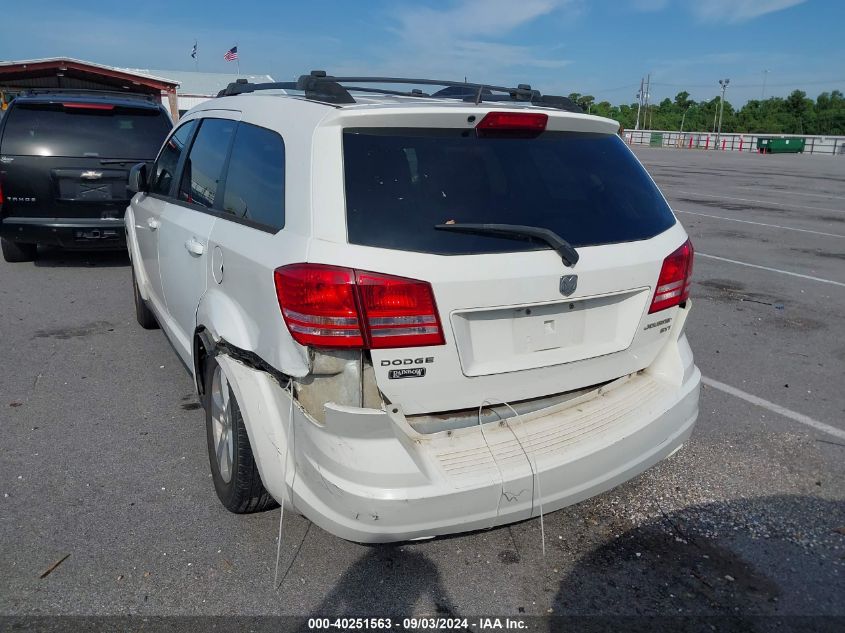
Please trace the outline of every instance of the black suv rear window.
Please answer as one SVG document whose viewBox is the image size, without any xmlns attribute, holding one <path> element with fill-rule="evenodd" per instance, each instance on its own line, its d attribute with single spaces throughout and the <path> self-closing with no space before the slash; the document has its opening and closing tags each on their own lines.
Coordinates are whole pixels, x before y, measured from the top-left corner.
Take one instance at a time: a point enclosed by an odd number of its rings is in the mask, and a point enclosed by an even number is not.
<svg viewBox="0 0 845 633">
<path fill-rule="evenodd" d="M 535 138 L 479 138 L 471 131 L 449 129 L 347 128 L 343 135 L 348 242 L 355 244 L 438 254 L 471 254 L 547 248 L 546 244 L 435 230 L 433 225 L 445 223 L 494 223 L 526 225 L 550 229 L 575 246 L 598 245 L 648 239 L 673 226 L 675 218 L 648 175 L 616 135 L 548 131 Z"/>
<path fill-rule="evenodd" d="M 104 105 L 107 109 L 97 109 L 58 104 L 16 104 L 9 113 L 2 141 L 2 152 L 9 155 L 114 158 L 121 158 L 142 160 L 154 158 L 171 128 L 171 122 L 162 110 L 156 109 Z"/>
</svg>

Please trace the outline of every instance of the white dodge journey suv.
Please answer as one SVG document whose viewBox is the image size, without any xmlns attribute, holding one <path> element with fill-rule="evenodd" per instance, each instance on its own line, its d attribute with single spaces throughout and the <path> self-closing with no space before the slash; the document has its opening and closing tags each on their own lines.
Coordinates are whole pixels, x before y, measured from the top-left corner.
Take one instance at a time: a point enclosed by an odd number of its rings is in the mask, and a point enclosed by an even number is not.
<svg viewBox="0 0 845 633">
<path fill-rule="evenodd" d="M 525 85 L 514 88 L 415 79 L 332 77 L 318 70 L 289 84 L 231 84 L 221 95 L 194 108 L 179 123 L 152 165 L 135 165 L 129 183 L 135 194 L 125 215 L 138 321 L 144 327 L 160 326 L 191 371 L 206 412 L 208 450 L 216 493 L 227 509 L 242 514 L 284 504 L 336 535 L 360 542 L 398 541 L 484 528 L 524 519 L 577 502 L 624 482 L 676 451 L 690 435 L 698 412 L 700 376 L 684 332 L 693 259 L 693 246 L 653 181 L 617 134 L 617 122 L 583 114 L 565 98 L 542 95 Z"/>
</svg>

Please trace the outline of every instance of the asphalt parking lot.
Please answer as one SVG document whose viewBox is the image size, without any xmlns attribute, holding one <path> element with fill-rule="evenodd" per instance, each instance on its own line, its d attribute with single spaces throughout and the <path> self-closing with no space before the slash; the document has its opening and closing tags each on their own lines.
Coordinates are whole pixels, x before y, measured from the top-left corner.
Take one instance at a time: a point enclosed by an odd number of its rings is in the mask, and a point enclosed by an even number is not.
<svg viewBox="0 0 845 633">
<path fill-rule="evenodd" d="M 410 544 L 365 546 L 342 541 L 297 516 L 285 515 L 281 587 L 273 587 L 279 510 L 241 517 L 227 513 L 215 497 L 207 462 L 203 413 L 195 399 L 190 378 L 160 331 L 144 331 L 135 323 L 127 257 L 121 254 L 83 254 L 44 250 L 34 264 L 0 264 L 0 430 L 0 615 L 70 614 L 523 615 L 567 614 L 724 615 L 845 615 L 845 281 L 845 160 L 829 157 L 760 155 L 643 148 L 635 150 L 677 211 L 696 246 L 694 306 L 687 328 L 698 364 L 708 381 L 702 393 L 700 417 L 691 441 L 673 457 L 634 480 L 599 497 L 545 516 L 545 558 L 538 520 L 482 532 Z"/>
</svg>

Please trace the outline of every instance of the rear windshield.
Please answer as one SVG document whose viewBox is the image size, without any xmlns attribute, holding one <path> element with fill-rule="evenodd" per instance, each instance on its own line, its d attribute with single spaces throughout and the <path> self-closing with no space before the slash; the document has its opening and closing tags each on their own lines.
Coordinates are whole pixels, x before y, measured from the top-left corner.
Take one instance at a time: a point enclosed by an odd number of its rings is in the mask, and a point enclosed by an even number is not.
<svg viewBox="0 0 845 633">
<path fill-rule="evenodd" d="M 550 229 L 575 246 L 610 244 L 651 238 L 672 226 L 676 220 L 655 185 L 616 135 L 563 132 L 546 132 L 535 138 L 477 138 L 473 132 L 452 129 L 348 128 L 343 134 L 348 242 L 355 244 L 438 254 L 471 254 L 548 248 L 546 244 L 434 230 L 436 223 L 495 223 L 525 225 Z"/>
<path fill-rule="evenodd" d="M 171 128 L 171 122 L 161 109 L 145 109 L 116 106 L 112 109 L 71 108 L 58 104 L 18 104 L 9 111 L 0 148 L 3 154 L 31 156 L 94 157 L 105 158 L 154 159 L 160 147 Z"/>
</svg>

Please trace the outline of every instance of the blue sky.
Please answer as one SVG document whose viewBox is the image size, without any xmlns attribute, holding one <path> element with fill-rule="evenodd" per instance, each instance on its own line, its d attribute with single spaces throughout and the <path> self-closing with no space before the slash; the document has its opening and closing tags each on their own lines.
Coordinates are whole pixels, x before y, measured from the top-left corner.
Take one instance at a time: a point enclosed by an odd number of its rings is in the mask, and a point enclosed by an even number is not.
<svg viewBox="0 0 845 633">
<path fill-rule="evenodd" d="M 266 73 L 285 81 L 316 67 L 334 73 L 395 74 L 511 84 L 528 83 L 548 94 L 586 93 L 616 103 L 633 102 L 641 75 L 652 72 L 652 102 L 686 89 L 698 100 L 712 98 L 718 92 L 718 78 L 731 78 L 727 99 L 736 104 L 761 96 L 765 70 L 767 96 L 783 95 L 798 87 L 814 97 L 823 90 L 845 89 L 845 0 L 434 0 L 416 1 L 266 0 L 250 2 L 217 1 L 61 2 L 50 0 L 35 2 L 3 2 L 0 11 L 0 59 L 28 59 L 64 55 L 124 67 L 193 70 L 190 49 L 197 39 L 200 71 L 234 72 L 234 64 L 223 61 L 223 53 L 237 43 L 242 73 Z"/>
</svg>

